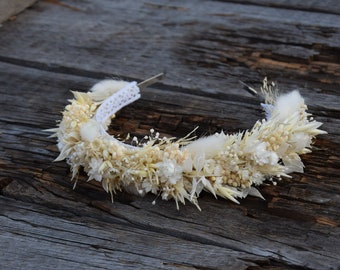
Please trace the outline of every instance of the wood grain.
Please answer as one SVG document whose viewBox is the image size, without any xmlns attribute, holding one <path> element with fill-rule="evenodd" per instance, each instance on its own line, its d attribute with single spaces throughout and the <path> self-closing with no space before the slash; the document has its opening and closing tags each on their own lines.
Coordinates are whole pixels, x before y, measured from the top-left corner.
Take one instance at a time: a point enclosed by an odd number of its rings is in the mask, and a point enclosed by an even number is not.
<svg viewBox="0 0 340 270">
<path fill-rule="evenodd" d="M 9 19 L 14 21 L 16 15 L 21 12 L 22 12 L 28 7 L 32 5 L 37 1 L 35 0 L 4 0 L 0 2 L 0 23 L 1 23 Z"/>
<path fill-rule="evenodd" d="M 13 269 L 262 269 L 338 269 L 340 258 L 340 160 L 339 156 L 340 120 L 339 84 L 340 66 L 340 25 L 338 1 L 293 4 L 289 1 L 248 1 L 241 4 L 236 1 L 82 1 L 68 0 L 64 1 L 41 1 L 23 13 L 14 21 L 6 22 L 0 30 L 0 224 L 0 268 Z M 304 174 L 293 174 L 292 179 L 284 179 L 275 186 L 266 185 L 259 187 L 266 201 L 250 197 L 242 200 L 240 205 L 204 194 L 200 201 L 201 213 L 192 205 L 181 206 L 177 212 L 174 201 L 157 200 L 156 206 L 151 204 L 155 196 L 149 195 L 142 198 L 124 193 L 117 193 L 114 204 L 98 184 L 90 182 L 82 174 L 74 191 L 66 162 L 52 163 L 53 159 L 58 155 L 54 140 L 42 129 L 52 128 L 61 117 L 60 113 L 71 96 L 70 89 L 85 91 L 100 78 L 115 77 L 140 81 L 163 70 L 167 72 L 166 79 L 143 91 L 141 99 L 118 113 L 111 125 L 110 133 L 124 137 L 128 133 L 142 137 L 152 128 L 167 136 L 183 136 L 199 125 L 196 135 L 201 136 L 223 130 L 234 132 L 251 127 L 263 114 L 256 99 L 243 90 L 239 79 L 257 88 L 265 75 L 277 81 L 283 91 L 299 88 L 316 119 L 324 123 L 323 127 L 329 134 L 318 137 L 312 153 L 302 157 L 306 166 Z"/>
</svg>

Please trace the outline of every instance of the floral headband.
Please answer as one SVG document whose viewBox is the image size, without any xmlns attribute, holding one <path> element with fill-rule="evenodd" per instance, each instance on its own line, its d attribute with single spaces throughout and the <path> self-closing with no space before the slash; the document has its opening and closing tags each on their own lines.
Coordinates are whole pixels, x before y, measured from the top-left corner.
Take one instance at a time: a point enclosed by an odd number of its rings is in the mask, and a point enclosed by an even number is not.
<svg viewBox="0 0 340 270">
<path fill-rule="evenodd" d="M 234 134 L 219 133 L 195 140 L 189 136 L 178 139 L 162 137 L 152 129 L 140 142 L 135 136 L 130 144 L 126 144 L 110 135 L 106 131 L 115 113 L 122 108 L 140 98 L 140 88 L 154 82 L 160 74 L 141 83 L 110 80 L 105 80 L 95 84 L 88 93 L 73 92 L 75 98 L 66 106 L 62 119 L 57 128 L 49 130 L 57 137 L 60 154 L 55 161 L 66 160 L 71 167 L 72 179 L 76 178 L 81 167 L 89 176 L 88 180 L 95 180 L 102 183 L 104 190 L 111 193 L 122 190 L 141 195 L 151 192 L 165 200 L 174 199 L 178 208 L 178 202 L 185 204 L 185 199 L 195 204 L 200 209 L 197 200 L 202 190 L 238 203 L 237 198 L 243 198 L 249 195 L 264 198 L 255 187 L 267 180 L 274 182 L 282 177 L 291 177 L 287 174 L 294 172 L 303 172 L 304 166 L 299 155 L 311 152 L 310 148 L 315 136 L 327 132 L 317 129 L 323 124 L 316 121 L 306 112 L 307 108 L 298 90 L 278 96 L 276 87 L 265 79 L 261 88 L 266 104 L 261 104 L 266 113 L 266 119 L 257 121 L 251 129 Z M 248 90 L 255 91 L 248 86 Z"/>
</svg>

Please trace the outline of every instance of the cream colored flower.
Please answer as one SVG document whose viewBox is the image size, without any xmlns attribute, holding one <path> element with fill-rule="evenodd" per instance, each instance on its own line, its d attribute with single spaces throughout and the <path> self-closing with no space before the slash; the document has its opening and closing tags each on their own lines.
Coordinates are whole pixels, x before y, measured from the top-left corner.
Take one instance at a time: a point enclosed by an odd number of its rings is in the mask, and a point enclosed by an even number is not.
<svg viewBox="0 0 340 270">
<path fill-rule="evenodd" d="M 177 164 L 176 160 L 172 159 L 165 158 L 162 162 L 155 164 L 158 169 L 158 176 L 161 182 L 166 182 L 170 184 L 170 185 L 174 185 L 183 178 L 182 177 L 183 170 L 181 166 Z"/>
<path fill-rule="evenodd" d="M 90 170 L 88 171 L 89 179 L 90 180 L 94 179 L 95 180 L 100 182 L 101 181 L 103 176 L 101 168 L 104 162 L 102 159 L 96 158 L 91 158 L 90 163 L 89 161 L 89 166 Z"/>
</svg>

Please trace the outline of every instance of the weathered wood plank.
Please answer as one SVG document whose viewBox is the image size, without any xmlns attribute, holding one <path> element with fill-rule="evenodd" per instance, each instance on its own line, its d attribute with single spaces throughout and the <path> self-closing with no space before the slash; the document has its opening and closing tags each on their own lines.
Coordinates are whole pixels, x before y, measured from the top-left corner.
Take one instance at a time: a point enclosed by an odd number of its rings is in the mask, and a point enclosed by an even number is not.
<svg viewBox="0 0 340 270">
<path fill-rule="evenodd" d="M 1 234 L 0 238 L 2 245 L 7 246 L 6 250 L 2 249 L 2 256 L 0 266 L 16 269 L 30 268 L 35 265 L 45 269 L 70 269 L 74 267 L 80 267 L 84 269 L 121 269 L 148 269 L 152 268 L 163 269 L 176 269 L 180 267 L 187 269 L 207 268 L 222 269 L 244 269 L 248 266 L 255 266 L 251 261 L 261 260 L 259 257 L 222 247 L 215 247 L 211 245 L 182 239 L 175 235 L 168 235 L 163 232 L 153 232 L 148 228 L 141 228 L 121 218 L 116 219 L 107 217 L 103 219 L 86 217 L 81 209 L 90 207 L 78 202 L 78 214 L 55 210 L 51 211 L 47 208 L 18 202 L 1 197 L 0 201 L 1 205 Z M 262 259 L 265 264 L 266 259 Z"/>
<path fill-rule="evenodd" d="M 198 212 L 194 206 L 183 206 L 178 213 L 172 202 L 158 201 L 155 207 L 151 205 L 154 196 L 139 198 L 125 194 L 120 194 L 115 198 L 116 202 L 111 204 L 109 196 L 93 184 L 81 183 L 74 192 L 69 181 L 68 169 L 65 163 L 51 164 L 51 160 L 57 155 L 53 139 L 48 139 L 41 129 L 50 127 L 60 117 L 59 112 L 66 103 L 70 93 L 62 87 L 71 82 L 77 88 L 84 83 L 84 78 L 72 75 L 67 75 L 10 65 L 2 63 L 1 82 L 4 86 L 1 93 L 6 97 L 2 107 L 1 121 L 2 139 L 0 146 L 2 150 L 1 178 L 7 183 L 2 190 L 3 195 L 37 204 L 48 205 L 50 209 L 63 209 L 66 216 L 72 213 L 78 216 L 80 208 L 82 217 L 86 217 L 104 221 L 113 217 L 117 222 L 140 228 L 152 234 L 156 233 L 210 246 L 239 251 L 241 255 L 230 256 L 240 258 L 245 254 L 255 256 L 242 262 L 246 268 L 247 262 L 262 265 L 304 266 L 316 269 L 322 269 L 329 265 L 337 265 L 339 251 L 334 246 L 340 246 L 336 239 L 339 234 L 339 184 L 321 173 L 320 162 L 324 168 L 340 167 L 336 148 L 329 150 L 335 158 L 330 159 L 323 149 L 315 152 L 318 154 L 306 155 L 307 167 L 306 174 L 301 178 L 296 174 L 292 180 L 286 179 L 276 187 L 260 188 L 268 201 L 264 202 L 251 198 L 244 200 L 240 206 L 208 196 L 202 197 L 201 206 L 204 212 Z M 187 97 L 185 103 L 178 103 L 178 91 L 175 98 L 171 98 L 172 92 L 155 88 L 146 90 L 143 99 L 132 105 L 117 118 L 119 132 L 126 133 L 132 126 L 123 124 L 133 120 L 137 127 L 134 131 L 138 136 L 152 127 L 160 127 L 162 131 L 176 135 L 190 131 L 197 123 L 197 119 L 205 125 L 204 129 L 214 131 L 218 126 L 211 119 L 215 112 L 220 128 L 233 124 L 234 130 L 251 122 L 249 116 L 256 106 L 251 102 L 244 106 L 244 112 L 238 115 L 232 114 L 243 101 L 214 99 L 186 94 L 179 94 Z M 182 116 L 179 125 L 169 130 L 159 119 L 164 116 Z M 317 148 L 337 144 L 336 135 L 333 140 L 328 136 L 324 136 L 322 145 L 317 144 Z M 216 114 L 216 108 L 228 108 L 226 116 Z M 199 262 L 197 265 L 204 265 L 216 269 L 225 266 Z M 18 245 L 28 245 L 28 239 L 16 239 Z M 19 87 L 11 94 L 11 90 L 20 85 L 19 81 L 25 82 L 24 87 Z M 11 82 L 10 77 L 14 70 L 18 76 Z M 17 108 L 24 109 L 24 113 L 16 113 L 12 108 Z M 243 269 L 241 265 L 233 264 L 229 268 Z M 210 100 L 216 107 L 204 105 Z M 332 123 L 325 123 L 327 128 L 332 129 Z M 48 238 L 44 240 L 43 246 L 48 246 Z M 140 261 L 139 257 L 131 256 L 132 260 Z M 189 267 L 194 267 L 188 261 L 184 263 Z M 197 117 L 189 117 L 191 113 L 196 113 Z M 338 175 L 336 168 L 331 175 Z M 259 111 L 255 119 L 262 115 Z M 75 263 L 85 263 L 76 259 Z M 66 262 L 55 261 L 61 265 Z M 149 256 L 156 251 L 150 250 Z M 43 251 L 35 250 L 39 255 Z"/>
<path fill-rule="evenodd" d="M 339 63 L 340 17 L 335 15 L 295 10 L 213 1 L 201 1 L 199 5 L 192 2 L 172 1 L 171 5 L 160 2 L 126 1 L 112 3 L 108 1 L 84 2 L 64 1 L 70 8 L 42 1 L 24 14 L 15 22 L 6 24 L 6 35 L 1 35 L 0 42 L 5 45 L 0 48 L 0 57 L 3 61 L 28 60 L 45 64 L 47 68 L 82 70 L 100 72 L 122 76 L 128 75 L 134 78 L 144 78 L 164 70 L 169 74 L 163 82 L 169 85 L 180 86 L 192 89 L 203 89 L 209 93 L 225 92 L 225 87 L 232 91 L 240 79 L 250 83 L 259 80 L 259 76 L 270 75 L 272 79 L 280 78 L 282 73 L 286 74 L 284 80 L 278 82 L 282 85 L 303 86 L 316 89 L 308 91 L 327 91 L 336 94 L 336 83 L 339 83 Z"/>
<path fill-rule="evenodd" d="M 32 5 L 37 1 L 35 0 L 5 0 L 0 2 L 0 23 L 4 22 L 5 21 L 15 15 L 21 12 L 27 8 L 28 7 Z"/>
<path fill-rule="evenodd" d="M 319 3 L 303 2 L 297 6 L 285 0 L 275 2 L 264 0 L 242 4 L 218 1 L 174 1 L 170 3 L 163 1 L 50 1 L 41 1 L 21 15 L 13 22 L 7 22 L 0 30 L 0 186 L 1 193 L 0 202 L 0 266 L 13 269 L 40 267 L 46 269 L 87 268 L 127 269 L 131 268 L 198 269 L 334 269 L 340 268 L 340 214 L 339 155 L 340 145 L 339 58 L 340 24 L 336 1 Z M 282 89 L 300 88 L 311 111 L 330 134 L 318 137 L 313 153 L 302 157 L 307 167 L 304 174 L 294 174 L 292 179 L 285 179 L 276 186 L 259 187 L 266 201 L 248 197 L 238 205 L 205 194 L 200 201 L 202 213 L 192 205 L 182 206 L 178 212 L 172 202 L 157 200 L 155 207 L 150 203 L 156 198 L 151 195 L 141 198 L 123 193 L 116 194 L 113 205 L 109 196 L 95 183 L 87 183 L 81 174 L 77 188 L 73 191 L 68 166 L 64 162 L 52 163 L 57 154 L 55 143 L 42 129 L 53 127 L 71 94 L 68 89 L 86 90 L 98 79 L 115 76 L 132 80 L 141 80 L 162 70 L 168 71 L 165 80 L 143 91 L 142 99 L 120 112 L 112 123 L 111 132 L 125 136 L 128 132 L 141 137 L 154 127 L 164 135 L 183 136 L 199 125 L 196 135 L 209 134 L 222 129 L 232 132 L 251 127 L 254 122 L 263 116 L 257 100 L 242 91 L 238 79 L 257 87 L 265 74 L 278 80 Z"/>
<path fill-rule="evenodd" d="M 318 0 L 310 1 L 303 1 L 299 2 L 287 0 L 278 0 L 274 1 L 270 0 L 247 0 L 240 3 L 245 4 L 251 4 L 256 5 L 273 7 L 290 9 L 297 10 L 302 10 L 312 12 L 322 12 L 334 14 L 340 14 L 340 5 L 339 1 L 330 0 L 324 1 L 316 1 Z M 235 0 L 228 0 L 228 2 L 233 2 L 238 3 L 241 1 Z"/>
</svg>

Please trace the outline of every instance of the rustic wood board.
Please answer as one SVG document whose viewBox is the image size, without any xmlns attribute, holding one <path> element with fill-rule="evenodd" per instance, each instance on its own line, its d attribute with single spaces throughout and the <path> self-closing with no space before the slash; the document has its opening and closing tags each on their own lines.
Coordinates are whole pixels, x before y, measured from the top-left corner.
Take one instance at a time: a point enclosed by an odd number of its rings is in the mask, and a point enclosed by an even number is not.
<svg viewBox="0 0 340 270">
<path fill-rule="evenodd" d="M 15 17 L 12 17 L 23 11 L 28 7 L 34 4 L 37 0 L 3 0 L 1 1 L 0 2 L 0 23 L 1 23 L 9 19 L 15 19 Z"/>
<path fill-rule="evenodd" d="M 72 269 L 78 267 L 84 269 L 334 269 L 340 268 L 340 164 L 339 153 L 340 115 L 339 88 L 340 62 L 340 25 L 338 1 L 329 1 L 325 4 L 301 3 L 297 7 L 289 1 L 248 1 L 243 4 L 218 1 L 114 1 L 40 1 L 12 21 L 6 22 L 0 30 L 0 183 L 1 192 L 0 203 L 0 269 Z M 233 132 L 251 127 L 255 121 L 263 116 L 257 100 L 241 89 L 239 79 L 257 88 L 264 75 L 278 81 L 281 89 L 299 88 L 306 99 L 311 111 L 329 133 L 318 138 L 313 153 L 302 157 L 306 167 L 304 174 L 294 174 L 292 179 L 285 179 L 276 186 L 262 186 L 260 189 L 266 201 L 248 197 L 239 205 L 204 194 L 200 201 L 201 213 L 192 205 L 181 206 L 178 212 L 174 202 L 157 200 L 156 206 L 151 203 L 155 198 L 151 195 L 141 198 L 123 193 L 117 194 L 112 205 L 109 196 L 95 183 L 82 182 L 73 191 L 68 166 L 64 162 L 52 163 L 53 159 L 58 155 L 55 143 L 43 130 L 54 126 L 71 95 L 69 89 L 85 91 L 100 78 L 117 77 L 139 81 L 164 69 L 167 73 L 166 79 L 143 92 L 142 99 L 120 112 L 112 125 L 112 132 L 123 136 L 129 132 L 141 136 L 154 127 L 164 135 L 183 136 L 199 125 L 196 135 L 209 134 L 222 129 Z"/>
</svg>

